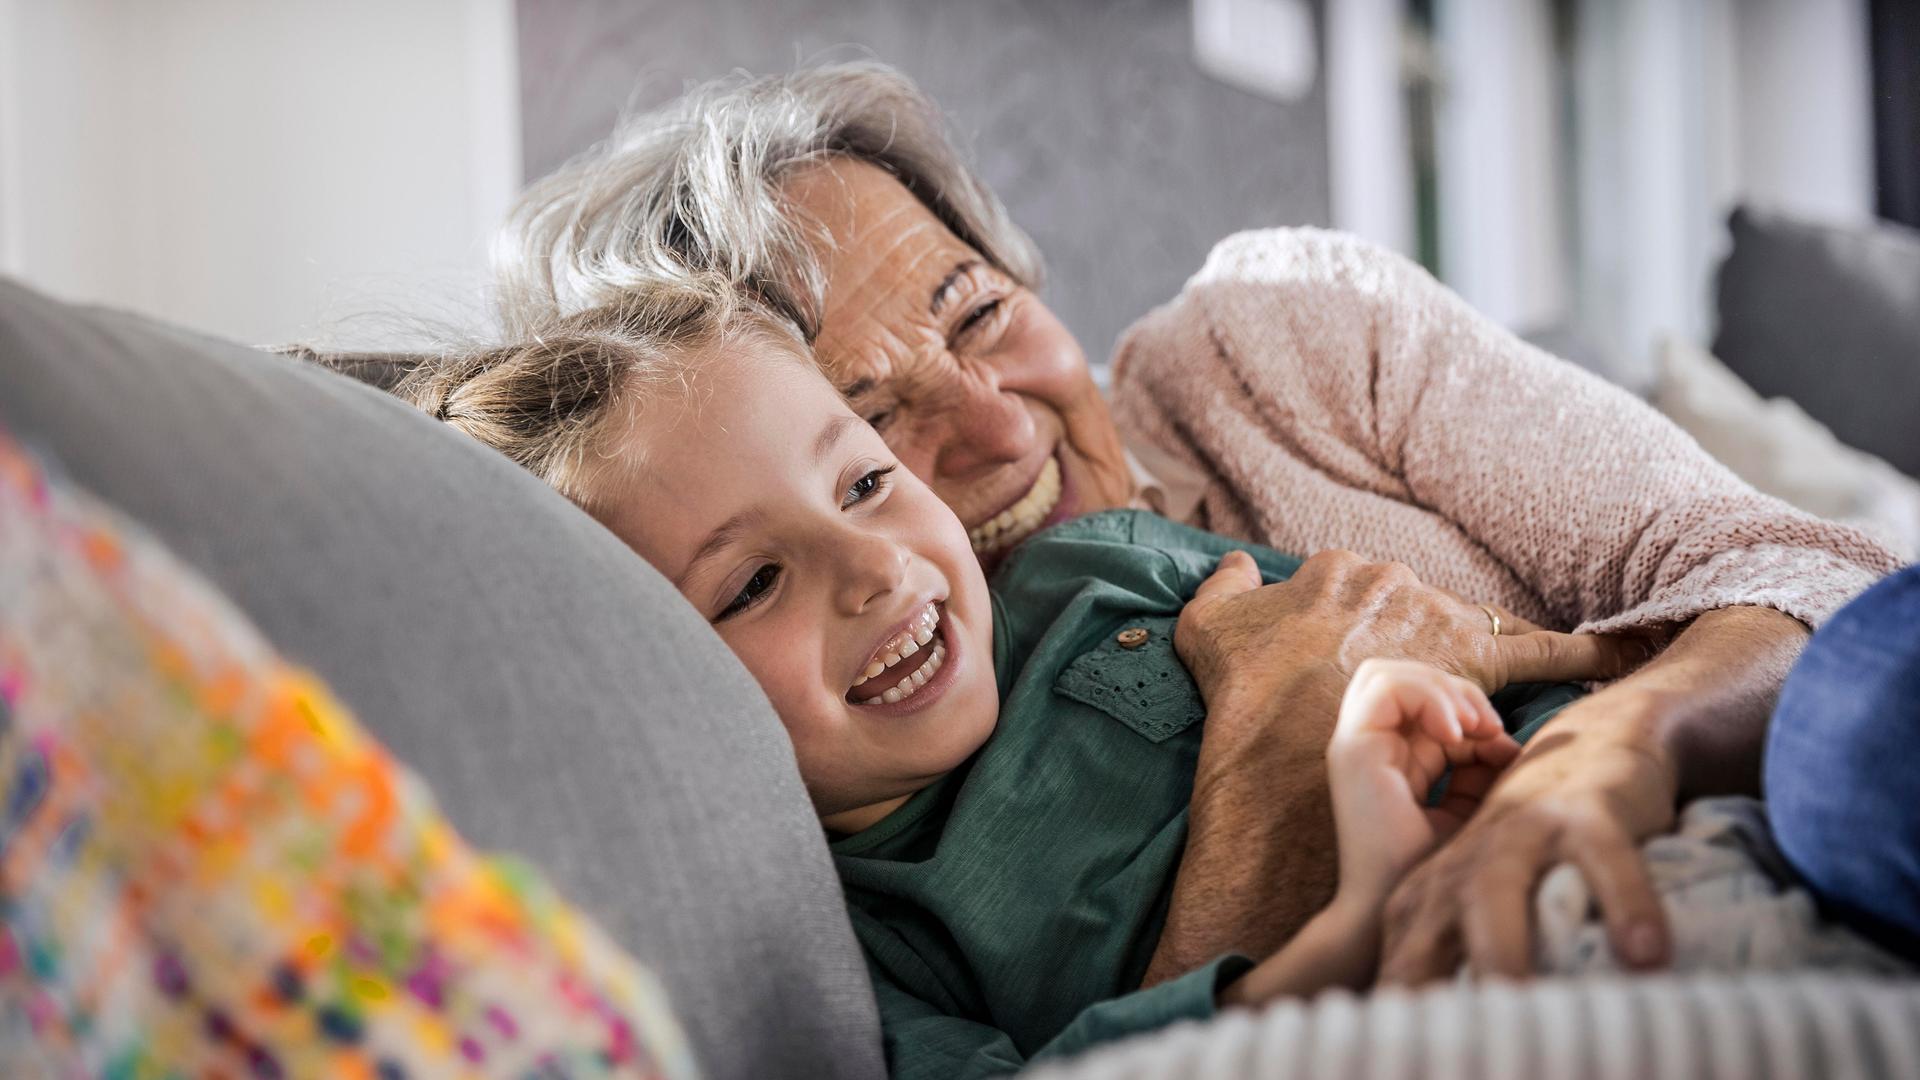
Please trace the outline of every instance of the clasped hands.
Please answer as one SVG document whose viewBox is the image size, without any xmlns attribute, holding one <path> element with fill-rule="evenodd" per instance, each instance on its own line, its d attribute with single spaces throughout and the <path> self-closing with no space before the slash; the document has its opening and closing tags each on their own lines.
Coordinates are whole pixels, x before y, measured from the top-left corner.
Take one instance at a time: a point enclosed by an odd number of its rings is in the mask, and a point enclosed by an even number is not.
<svg viewBox="0 0 1920 1080">
<path fill-rule="evenodd" d="M 1505 735 L 1484 696 L 1512 682 L 1616 679 L 1647 659 L 1652 645 L 1643 638 L 1552 633 L 1498 609 L 1500 636 L 1483 608 L 1423 583 L 1404 565 L 1371 563 L 1347 552 L 1325 552 L 1308 559 L 1289 581 L 1265 587 L 1250 556 L 1230 553 L 1181 614 L 1174 641 L 1210 708 L 1195 793 L 1206 790 L 1210 770 L 1297 766 L 1325 760 L 1330 768 L 1341 865 L 1335 913 L 1344 932 L 1360 936 L 1349 955 L 1366 957 L 1370 977 L 1341 976 L 1337 981 L 1415 983 L 1452 975 L 1464 962 L 1475 974 L 1522 977 L 1530 971 L 1532 888 L 1552 865 L 1571 860 L 1585 876 L 1604 915 L 1615 953 L 1632 966 L 1658 967 L 1669 952 L 1664 915 L 1639 853 L 1639 841 L 1672 826 L 1677 782 L 1634 697 L 1594 695 L 1570 707 L 1523 751 Z M 1448 763 L 1456 769 L 1440 806 L 1423 808 L 1425 789 Z M 1258 1001 L 1258 979 L 1238 989 Z M 1298 992 L 1281 979 L 1273 992 Z"/>
</svg>

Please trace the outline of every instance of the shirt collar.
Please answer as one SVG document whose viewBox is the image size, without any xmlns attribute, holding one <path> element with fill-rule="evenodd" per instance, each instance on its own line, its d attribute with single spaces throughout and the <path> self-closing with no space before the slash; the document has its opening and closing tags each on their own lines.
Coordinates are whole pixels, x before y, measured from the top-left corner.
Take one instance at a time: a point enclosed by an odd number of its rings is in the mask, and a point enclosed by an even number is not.
<svg viewBox="0 0 1920 1080">
<path fill-rule="evenodd" d="M 1127 445 L 1126 458 L 1137 492 L 1136 505 L 1177 522 L 1192 523 L 1203 499 L 1207 481 L 1205 474 L 1193 465 L 1155 446 L 1142 442 Z"/>
</svg>

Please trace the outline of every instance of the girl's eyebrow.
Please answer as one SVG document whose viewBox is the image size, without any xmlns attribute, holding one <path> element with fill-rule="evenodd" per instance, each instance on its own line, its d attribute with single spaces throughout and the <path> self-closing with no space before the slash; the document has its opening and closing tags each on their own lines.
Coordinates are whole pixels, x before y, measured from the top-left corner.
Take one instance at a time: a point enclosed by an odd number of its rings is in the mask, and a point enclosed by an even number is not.
<svg viewBox="0 0 1920 1080">
<path fill-rule="evenodd" d="M 761 515 L 760 511 L 756 508 L 737 513 L 719 525 L 710 533 L 696 550 L 686 566 L 673 580 L 676 588 L 684 588 L 685 583 L 705 561 L 709 560 L 737 541 Z"/>
<path fill-rule="evenodd" d="M 812 449 L 813 462 L 817 465 L 838 442 L 848 430 L 864 426 L 867 422 L 856 416 L 844 413 L 832 418 L 816 437 Z"/>
</svg>

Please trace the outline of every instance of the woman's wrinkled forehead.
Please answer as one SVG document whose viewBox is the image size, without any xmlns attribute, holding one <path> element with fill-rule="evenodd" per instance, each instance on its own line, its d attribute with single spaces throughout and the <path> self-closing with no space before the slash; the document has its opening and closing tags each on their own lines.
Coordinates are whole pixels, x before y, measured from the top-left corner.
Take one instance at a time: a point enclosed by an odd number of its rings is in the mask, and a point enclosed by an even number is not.
<svg viewBox="0 0 1920 1080">
<path fill-rule="evenodd" d="M 957 236 L 891 174 L 874 165 L 848 158 L 833 158 L 796 173 L 785 185 L 788 196 L 832 241 L 821 257 L 831 284 L 815 349 L 821 366 L 844 391 L 849 380 L 877 375 L 889 360 L 924 343 L 908 339 L 938 332 L 939 321 L 957 283 L 970 273 L 994 272 L 981 254 Z"/>
</svg>

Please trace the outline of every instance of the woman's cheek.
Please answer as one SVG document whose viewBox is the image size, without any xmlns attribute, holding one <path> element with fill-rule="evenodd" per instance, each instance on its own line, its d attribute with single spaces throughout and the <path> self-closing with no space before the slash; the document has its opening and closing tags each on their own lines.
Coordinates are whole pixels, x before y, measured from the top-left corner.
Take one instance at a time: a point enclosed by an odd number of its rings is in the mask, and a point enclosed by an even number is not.
<svg viewBox="0 0 1920 1080">
<path fill-rule="evenodd" d="M 1011 366 L 1022 369 L 1027 391 L 1065 412 L 1077 406 L 1088 392 L 1098 394 L 1083 352 L 1078 343 L 1051 312 L 1037 306 L 1016 318 L 1003 345 L 1007 352 L 1017 358 Z"/>
<path fill-rule="evenodd" d="M 1056 411 L 1067 443 L 1086 464 L 1091 474 L 1077 475 L 1082 506 L 1094 508 L 1126 505 L 1131 496 L 1132 480 L 1123 445 L 1106 404 L 1076 342 L 1057 321 L 1049 319 L 1057 333 L 1044 334 L 1035 348 L 1051 357 L 1042 367 L 1048 372 L 1047 382 L 1035 386 L 1031 393 Z"/>
<path fill-rule="evenodd" d="M 1065 435 L 1081 455 L 1108 472 L 1117 465 L 1124 472 L 1124 455 L 1109 414 L 1078 343 L 1050 312 L 1040 309 L 1019 324 L 1019 337 L 1008 344 L 1027 356 L 1033 378 L 1024 391 L 1048 406 L 1058 415 Z"/>
</svg>

